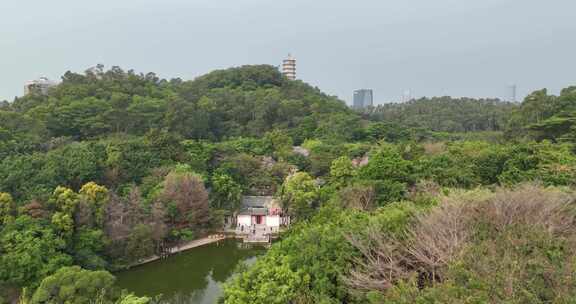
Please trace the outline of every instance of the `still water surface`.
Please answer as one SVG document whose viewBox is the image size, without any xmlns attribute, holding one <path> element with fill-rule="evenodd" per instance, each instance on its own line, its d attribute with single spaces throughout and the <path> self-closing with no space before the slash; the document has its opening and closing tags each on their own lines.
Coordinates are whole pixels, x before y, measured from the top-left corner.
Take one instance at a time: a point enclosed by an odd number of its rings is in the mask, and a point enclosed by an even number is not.
<svg viewBox="0 0 576 304">
<path fill-rule="evenodd" d="M 164 295 L 164 299 L 183 297 L 190 300 L 189 303 L 208 304 L 214 304 L 222 293 L 221 284 L 232 276 L 234 270 L 239 263 L 253 263 L 258 255 L 263 253 L 265 249 L 259 247 L 248 249 L 238 247 L 239 243 L 235 240 L 225 240 L 220 242 L 199 247 L 177 254 L 166 259 L 135 267 L 129 270 L 116 273 L 118 287 L 134 292 L 137 296 L 155 296 L 159 294 Z"/>
</svg>

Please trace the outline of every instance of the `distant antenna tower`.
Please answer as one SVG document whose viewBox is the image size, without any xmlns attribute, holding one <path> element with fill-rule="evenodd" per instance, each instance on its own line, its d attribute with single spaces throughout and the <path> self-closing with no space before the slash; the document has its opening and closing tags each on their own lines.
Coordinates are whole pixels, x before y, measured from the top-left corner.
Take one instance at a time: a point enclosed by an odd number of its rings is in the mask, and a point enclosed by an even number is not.
<svg viewBox="0 0 576 304">
<path fill-rule="evenodd" d="M 405 90 L 402 95 L 402 102 L 407 102 L 411 100 L 412 98 L 412 94 L 411 90 L 407 89 L 409 90 Z"/>
<path fill-rule="evenodd" d="M 508 86 L 509 94 L 508 98 L 510 102 L 517 102 L 517 85 L 515 84 L 511 84 L 513 85 Z"/>
</svg>

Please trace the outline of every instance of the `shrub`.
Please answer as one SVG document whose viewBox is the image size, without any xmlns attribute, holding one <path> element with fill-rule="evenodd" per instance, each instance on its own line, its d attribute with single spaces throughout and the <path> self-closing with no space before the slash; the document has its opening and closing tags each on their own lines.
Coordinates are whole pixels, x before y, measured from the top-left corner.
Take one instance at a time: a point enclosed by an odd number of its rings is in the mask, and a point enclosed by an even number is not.
<svg viewBox="0 0 576 304">
<path fill-rule="evenodd" d="M 576 258 L 576 229 L 573 202 L 576 197 L 573 193 L 530 185 L 523 185 L 515 189 L 499 189 L 493 195 L 482 191 L 469 194 L 456 193 L 444 198 L 441 204 L 427 213 L 419 216 L 403 237 L 391 236 L 379 230 L 370 230 L 367 238 L 363 236 L 350 236 L 350 240 L 362 253 L 363 257 L 356 262 L 356 266 L 347 280 L 349 286 L 373 302 L 404 303 L 564 303 L 575 296 L 576 287 L 574 262 Z"/>
</svg>

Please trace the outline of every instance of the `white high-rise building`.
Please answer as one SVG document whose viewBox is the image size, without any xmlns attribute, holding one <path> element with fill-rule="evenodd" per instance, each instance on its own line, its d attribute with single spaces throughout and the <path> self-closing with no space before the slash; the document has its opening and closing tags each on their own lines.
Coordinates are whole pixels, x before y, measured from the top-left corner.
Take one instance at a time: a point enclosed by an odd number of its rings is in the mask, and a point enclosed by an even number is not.
<svg viewBox="0 0 576 304">
<path fill-rule="evenodd" d="M 296 59 L 291 56 L 293 55 L 289 54 L 287 58 L 283 60 L 282 71 L 283 74 L 290 80 L 295 80 L 296 78 Z"/>
<path fill-rule="evenodd" d="M 57 84 L 56 82 L 52 81 L 45 77 L 41 77 L 38 79 L 29 81 L 25 83 L 24 88 L 24 95 L 27 95 L 33 92 L 36 92 L 44 95 L 48 93 L 48 90 L 52 87 L 56 86 Z"/>
</svg>

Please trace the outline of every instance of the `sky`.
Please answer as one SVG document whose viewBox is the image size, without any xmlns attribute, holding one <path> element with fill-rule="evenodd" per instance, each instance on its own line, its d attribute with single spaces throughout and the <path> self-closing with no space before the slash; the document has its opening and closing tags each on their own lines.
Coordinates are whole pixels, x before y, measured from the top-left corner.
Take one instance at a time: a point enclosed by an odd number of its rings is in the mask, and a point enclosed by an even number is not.
<svg viewBox="0 0 576 304">
<path fill-rule="evenodd" d="M 67 71 L 81 72 L 100 63 L 107 67 L 116 66 L 141 72 L 154 72 L 164 78 L 192 79 L 213 70 L 248 64 L 264 64 L 279 65 L 289 52 L 297 59 L 298 78 L 350 103 L 354 89 L 373 88 L 375 103 L 399 101 L 408 93 L 412 97 L 449 95 L 454 96 L 510 98 L 510 85 L 517 85 L 518 99 L 534 90 L 545 88 L 556 94 L 561 88 L 576 84 L 576 0 L 285 0 L 51 0 L 0 0 L 0 100 L 10 100 L 22 94 L 24 81 L 44 76 L 57 80 Z"/>
</svg>

